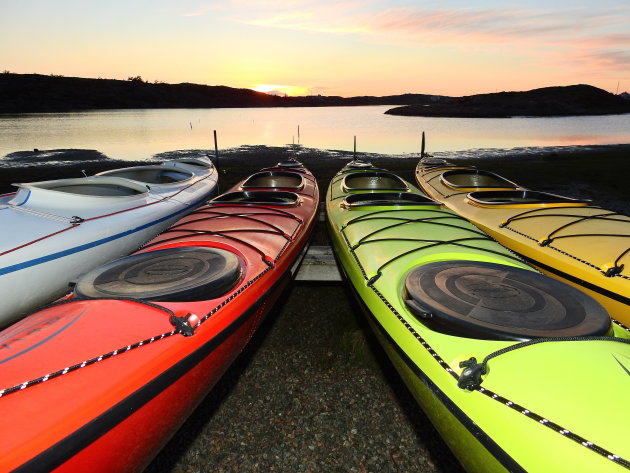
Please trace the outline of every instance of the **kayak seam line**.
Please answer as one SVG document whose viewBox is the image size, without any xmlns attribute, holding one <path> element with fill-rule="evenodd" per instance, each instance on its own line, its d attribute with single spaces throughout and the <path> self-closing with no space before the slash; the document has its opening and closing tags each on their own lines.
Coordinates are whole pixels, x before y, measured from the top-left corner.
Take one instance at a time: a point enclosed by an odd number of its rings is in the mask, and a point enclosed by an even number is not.
<svg viewBox="0 0 630 473">
<path fill-rule="evenodd" d="M 377 295 L 386 306 L 397 318 L 405 327 L 421 344 L 433 358 L 437 361 L 440 366 L 456 380 L 460 379 L 457 374 L 431 346 L 407 321 L 386 298 L 373 284 L 368 282 L 367 286 Z"/>
<path fill-rule="evenodd" d="M 98 356 L 85 360 L 55 371 L 4 389 L 0 389 L 0 398 L 58 377 L 120 354 L 125 353 L 142 346 L 150 344 L 180 333 L 179 330 L 175 329 L 128 345 Z M 269 265 L 260 273 L 249 281 L 214 308 L 203 317 L 191 328 L 195 329 L 248 288 L 265 274 L 272 269 Z M 140 303 L 154 308 L 172 313 L 169 309 L 158 305 L 135 299 L 116 299 L 114 300 Z M 79 300 L 67 300 L 58 305 L 74 302 Z"/>
<path fill-rule="evenodd" d="M 474 389 L 484 395 L 513 409 L 531 419 L 545 426 L 596 453 L 607 458 L 611 461 L 624 467 L 630 470 L 630 462 L 597 445 L 549 420 L 495 393 L 480 386 L 476 386 Z M 345 228 L 341 228 L 340 233 L 343 237 L 348 249 L 361 271 L 363 278 L 367 280 L 366 286 L 372 290 L 403 325 L 447 373 L 451 374 L 455 380 L 459 380 L 459 376 L 428 343 L 407 321 L 374 285 L 374 279 L 368 279 L 365 271 L 354 249 L 350 243 L 345 233 Z"/>
<path fill-rule="evenodd" d="M 553 267 L 539 261 L 533 258 L 522 255 L 524 259 L 532 265 L 543 270 L 551 273 L 576 285 L 580 286 L 604 296 L 608 298 L 621 303 L 627 306 L 630 305 L 630 298 L 606 289 L 603 287 L 580 278 L 568 273 L 559 270 Z M 626 276 L 616 275 L 616 277 L 623 277 L 624 279 L 628 279 Z"/>
<path fill-rule="evenodd" d="M 579 262 L 584 264 L 598 271 L 603 274 L 605 274 L 605 272 L 595 265 L 589 262 L 569 253 L 562 250 L 552 245 L 547 245 L 547 247 L 556 251 Z M 533 241 L 538 242 L 535 238 L 521 232 L 506 225 L 505 228 L 515 233 L 520 235 Z M 621 275 L 615 275 L 617 276 L 629 279 L 628 277 Z"/>
<path fill-rule="evenodd" d="M 621 328 L 626 331 L 630 332 L 630 327 L 629 327 L 625 325 L 621 322 L 611 317 L 612 321 L 616 324 Z"/>
<path fill-rule="evenodd" d="M 135 412 L 144 406 L 167 388 L 184 376 L 237 330 L 241 327 L 245 320 L 250 318 L 260 307 L 260 303 L 257 301 L 216 335 L 212 337 L 195 350 L 171 365 L 166 370 L 132 393 L 72 433 L 29 460 L 23 463 L 12 471 L 28 472 L 37 471 L 48 472 L 65 462 L 102 435 L 116 427 Z M 267 292 L 263 295 L 263 299 L 277 286 L 278 279 Z M 66 444 L 73 441 L 71 445 Z"/>
<path fill-rule="evenodd" d="M 179 333 L 176 329 L 170 332 L 166 332 L 120 348 L 116 349 L 112 351 L 66 367 L 31 380 L 0 390 L 0 398 L 36 385 L 61 376 L 112 357 L 155 342 Z"/>
<path fill-rule="evenodd" d="M 617 222 L 628 223 L 628 219 L 624 219 L 608 218 L 618 216 L 622 217 L 623 215 L 616 212 L 608 211 L 605 213 L 589 215 L 584 215 L 564 213 L 549 214 L 544 212 L 554 211 L 558 209 L 558 207 L 546 207 L 544 208 L 537 208 L 514 215 L 506 220 L 504 224 L 508 224 L 517 221 L 529 219 L 551 217 L 572 217 L 576 219 L 555 229 L 550 235 L 551 235 L 569 226 L 591 220 L 600 220 Z M 583 208 L 598 209 L 602 209 L 594 206 L 582 207 Z M 534 213 L 539 212 L 538 215 Z"/>
<path fill-rule="evenodd" d="M 630 469 L 630 461 L 627 460 L 582 437 L 539 415 L 508 399 L 480 386 L 473 388 L 482 394 L 513 409 L 529 418 L 575 442 L 615 463 L 620 465 L 627 469 Z M 368 285 L 374 292 L 407 329 L 421 344 L 438 363 L 444 369 L 458 381 L 459 377 L 453 370 L 426 341 L 421 335 L 416 332 L 395 308 L 389 302 L 380 292 L 377 288 L 368 283 Z"/>
<path fill-rule="evenodd" d="M 267 266 L 263 271 L 250 280 L 218 305 L 201 318 L 197 324 L 193 326 L 193 329 L 197 328 L 209 318 L 234 299 L 253 284 L 257 281 L 269 271 L 274 268 Z"/>
</svg>

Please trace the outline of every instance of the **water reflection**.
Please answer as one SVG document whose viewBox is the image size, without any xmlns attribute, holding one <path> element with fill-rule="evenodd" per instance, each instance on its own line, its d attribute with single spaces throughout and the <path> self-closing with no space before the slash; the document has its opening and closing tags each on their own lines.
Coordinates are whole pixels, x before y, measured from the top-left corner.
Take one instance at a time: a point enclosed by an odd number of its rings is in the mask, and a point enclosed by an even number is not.
<svg viewBox="0 0 630 473">
<path fill-rule="evenodd" d="M 297 130 L 300 126 L 299 143 L 311 148 L 353 150 L 353 136 L 357 136 L 358 151 L 392 154 L 418 153 L 420 149 L 421 132 L 426 131 L 428 152 L 441 152 L 482 148 L 502 148 L 630 143 L 630 114 L 587 117 L 487 119 L 404 117 L 384 115 L 387 106 L 365 107 L 285 108 L 138 110 L 121 110 L 42 114 L 0 115 L 0 157 L 17 150 L 68 148 L 96 149 L 113 158 L 126 159 L 142 159 L 167 150 L 184 149 L 213 149 L 213 130 L 217 130 L 220 148 L 262 144 L 270 146 L 279 146 L 298 142 Z"/>
</svg>

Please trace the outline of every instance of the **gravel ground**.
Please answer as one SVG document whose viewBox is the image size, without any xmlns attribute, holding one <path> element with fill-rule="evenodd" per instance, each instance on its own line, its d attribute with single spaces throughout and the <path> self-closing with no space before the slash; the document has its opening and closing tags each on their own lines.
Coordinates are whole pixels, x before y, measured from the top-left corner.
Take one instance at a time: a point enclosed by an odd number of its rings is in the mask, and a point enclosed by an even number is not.
<svg viewBox="0 0 630 473">
<path fill-rule="evenodd" d="M 370 331 L 347 288 L 341 283 L 294 283 L 286 289 L 277 305 L 245 351 L 179 432 L 147 469 L 145 473 L 232 472 L 351 472 L 355 473 L 446 472 L 457 473 L 463 471 L 404 385 Z M 313 240 L 319 244 L 327 243 L 325 224 L 319 221 Z"/>
<path fill-rule="evenodd" d="M 146 469 L 146 473 L 249 472 L 438 472 L 461 473 L 462 469 L 405 387 L 369 330 L 350 295 L 342 284 L 292 283 L 246 349 L 170 442 Z M 0 190 L 10 191 L 10 183 L 81 175 L 81 169 L 90 175 L 101 170 L 139 164 L 113 160 L 89 150 L 18 152 L 0 161 Z M 330 179 L 351 156 L 348 152 L 284 148 L 243 147 L 221 152 L 221 190 L 225 189 L 252 172 L 295 154 L 315 173 L 323 194 Z M 581 197 L 597 196 L 606 207 L 624 210 L 628 204 L 583 183 L 565 183 L 555 192 Z M 361 154 L 363 158 L 397 172 L 411 182 L 418 157 L 393 157 Z M 328 244 L 324 224 L 320 223 L 314 236 L 314 245 Z M 153 158 L 160 159 L 206 152 L 198 150 L 168 152 Z M 535 188 L 545 189 L 545 181 L 557 183 L 554 176 L 544 176 Z M 508 175 L 517 182 L 518 176 Z"/>
<path fill-rule="evenodd" d="M 342 285 L 295 284 L 286 291 L 281 306 L 272 312 L 252 343 L 180 431 L 148 468 L 146 472 L 305 472 L 458 472 L 462 470 L 398 377 L 381 350 L 361 324 L 361 320 Z M 325 301 L 325 307 L 313 301 Z"/>
</svg>

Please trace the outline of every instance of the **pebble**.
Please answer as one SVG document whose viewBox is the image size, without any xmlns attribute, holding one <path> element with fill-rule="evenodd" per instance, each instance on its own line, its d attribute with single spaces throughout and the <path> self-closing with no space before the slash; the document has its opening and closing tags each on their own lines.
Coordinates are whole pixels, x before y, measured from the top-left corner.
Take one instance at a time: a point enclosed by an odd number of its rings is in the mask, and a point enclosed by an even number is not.
<svg viewBox="0 0 630 473">
<path fill-rule="evenodd" d="M 461 468 L 402 382 L 366 327 L 362 327 L 362 315 L 357 312 L 342 285 L 302 285 L 294 283 L 284 295 L 284 299 L 277 310 L 272 311 L 248 347 L 173 439 L 148 467 L 146 473 L 219 472 L 223 473 L 266 472 L 316 473 L 321 472 L 395 473 L 406 472 L 439 473 L 463 473 Z M 350 331 L 352 336 L 365 338 L 356 350 L 343 343 L 342 331 Z"/>
</svg>

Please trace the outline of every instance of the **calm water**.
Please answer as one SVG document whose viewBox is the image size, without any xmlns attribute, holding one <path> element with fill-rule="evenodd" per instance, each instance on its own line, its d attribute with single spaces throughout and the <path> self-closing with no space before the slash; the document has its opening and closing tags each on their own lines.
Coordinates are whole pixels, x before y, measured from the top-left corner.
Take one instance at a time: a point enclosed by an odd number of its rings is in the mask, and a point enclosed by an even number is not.
<svg viewBox="0 0 630 473">
<path fill-rule="evenodd" d="M 97 149 L 112 158 L 127 159 L 143 159 L 160 152 L 182 149 L 214 149 L 213 130 L 217 130 L 219 149 L 248 145 L 280 146 L 298 142 L 306 147 L 352 151 L 353 136 L 357 136 L 357 151 L 390 154 L 418 153 L 420 149 L 421 132 L 426 131 L 428 152 L 468 150 L 482 148 L 505 148 L 615 144 L 630 143 L 630 114 L 587 117 L 484 119 L 406 117 L 383 115 L 388 106 L 363 107 L 290 108 L 109 110 L 66 113 L 0 115 L 0 158 L 13 151 L 40 149 L 71 148 Z"/>
</svg>

